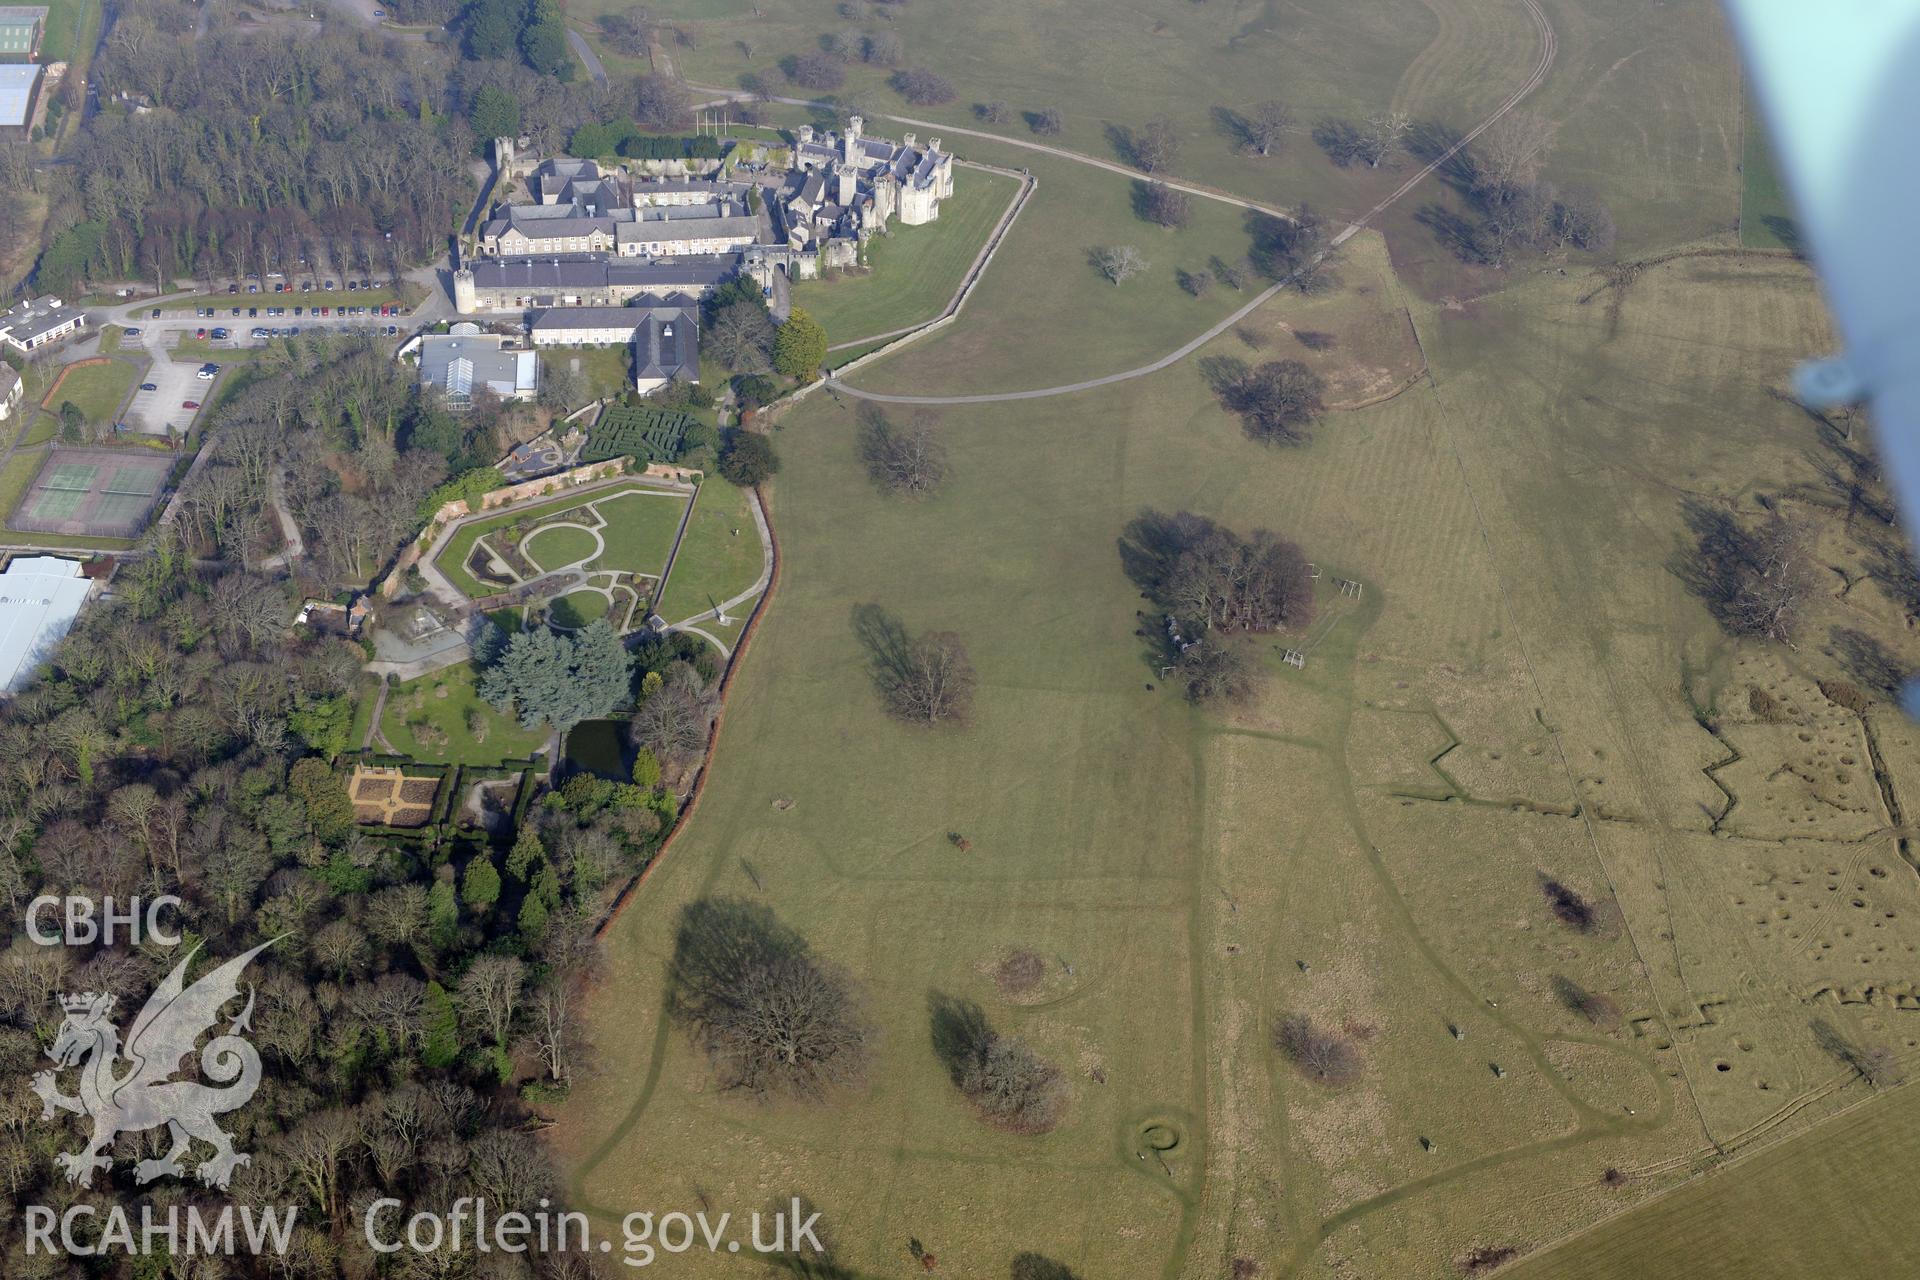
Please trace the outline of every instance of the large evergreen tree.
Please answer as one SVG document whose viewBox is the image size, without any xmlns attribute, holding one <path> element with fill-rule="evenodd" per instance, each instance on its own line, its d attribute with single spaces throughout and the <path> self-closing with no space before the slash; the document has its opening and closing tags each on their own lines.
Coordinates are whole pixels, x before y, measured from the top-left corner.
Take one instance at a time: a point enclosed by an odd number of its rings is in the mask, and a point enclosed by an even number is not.
<svg viewBox="0 0 1920 1280">
<path fill-rule="evenodd" d="M 810 381 L 816 376 L 827 355 L 828 339 L 824 328 L 803 309 L 795 308 L 777 333 L 774 345 L 774 365 L 777 371 L 788 376 Z"/>
<path fill-rule="evenodd" d="M 519 38 L 520 49 L 529 66 L 538 73 L 565 80 L 571 78 L 573 63 L 559 9 L 553 0 L 533 0 Z"/>
<path fill-rule="evenodd" d="M 481 673 L 479 684 L 482 695 L 496 708 L 516 714 L 523 726 L 533 729 L 544 722 L 563 733 L 582 720 L 606 715 L 629 696 L 632 658 L 604 618 L 574 633 L 562 634 L 543 628 L 514 635 L 496 660 Z"/>
</svg>

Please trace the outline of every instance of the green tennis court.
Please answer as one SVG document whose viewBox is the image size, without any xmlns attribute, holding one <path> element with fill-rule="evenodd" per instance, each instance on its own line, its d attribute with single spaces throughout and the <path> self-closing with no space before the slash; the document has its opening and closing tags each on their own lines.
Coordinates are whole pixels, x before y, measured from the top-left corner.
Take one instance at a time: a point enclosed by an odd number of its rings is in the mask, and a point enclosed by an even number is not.
<svg viewBox="0 0 1920 1280">
<path fill-rule="evenodd" d="M 174 455 L 157 451 L 56 446 L 50 453 L 32 485 L 8 520 L 11 528 L 25 532 L 44 532 L 69 536 L 132 537 L 138 533 L 157 504 L 175 463 Z"/>
<path fill-rule="evenodd" d="M 65 520 L 74 517 L 86 495 L 86 490 L 49 487 L 42 490 L 30 506 L 29 513 L 33 518 L 43 520 Z"/>
<path fill-rule="evenodd" d="M 119 467 L 114 470 L 109 481 L 101 490 L 103 494 L 150 496 L 156 492 L 165 473 L 148 467 Z"/>
<path fill-rule="evenodd" d="M 49 466 L 40 483 L 43 489 L 83 492 L 92 487 L 99 469 L 96 465 L 80 463 L 64 463 Z"/>
</svg>

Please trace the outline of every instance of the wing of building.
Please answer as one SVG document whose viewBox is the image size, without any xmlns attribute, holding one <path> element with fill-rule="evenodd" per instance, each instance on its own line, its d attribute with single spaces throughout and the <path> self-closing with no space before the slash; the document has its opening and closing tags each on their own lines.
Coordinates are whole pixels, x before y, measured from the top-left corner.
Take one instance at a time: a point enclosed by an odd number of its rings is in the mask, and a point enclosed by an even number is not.
<svg viewBox="0 0 1920 1280">
<path fill-rule="evenodd" d="M 699 382 L 698 336 L 699 306 L 696 298 L 685 294 L 668 296 L 642 294 L 629 305 L 617 307 L 556 307 L 537 312 L 529 326 L 534 347 L 632 345 L 635 389 L 645 394 L 676 380 Z"/>
<path fill-rule="evenodd" d="M 22 351 L 36 350 L 59 340 L 85 326 L 87 321 L 85 312 L 66 305 L 59 297 L 47 295 L 20 303 L 0 315 L 0 343 Z"/>
</svg>

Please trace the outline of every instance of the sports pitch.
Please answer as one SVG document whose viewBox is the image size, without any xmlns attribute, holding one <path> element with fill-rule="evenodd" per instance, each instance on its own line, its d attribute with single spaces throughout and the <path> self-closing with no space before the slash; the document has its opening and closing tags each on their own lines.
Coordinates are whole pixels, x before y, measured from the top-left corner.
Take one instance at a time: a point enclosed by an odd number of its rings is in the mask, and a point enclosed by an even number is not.
<svg viewBox="0 0 1920 1280">
<path fill-rule="evenodd" d="M 173 456 L 142 451 L 54 448 L 9 520 L 10 526 L 17 530 L 67 535 L 127 538 L 137 535 L 161 495 L 173 464 Z"/>
</svg>

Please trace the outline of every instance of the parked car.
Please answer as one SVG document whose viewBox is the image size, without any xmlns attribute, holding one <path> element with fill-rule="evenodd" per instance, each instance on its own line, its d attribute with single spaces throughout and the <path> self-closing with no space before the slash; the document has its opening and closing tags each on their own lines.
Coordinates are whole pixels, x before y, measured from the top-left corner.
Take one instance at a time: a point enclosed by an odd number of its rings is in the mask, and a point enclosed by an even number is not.
<svg viewBox="0 0 1920 1280">
<path fill-rule="evenodd" d="M 142 331 L 140 327 L 136 326 L 129 326 L 124 331 L 123 337 L 137 337 L 141 335 Z"/>
<path fill-rule="evenodd" d="M 139 390 L 143 392 L 148 392 L 157 391 L 157 384 L 150 382 L 140 384 Z"/>
<path fill-rule="evenodd" d="M 216 377 L 220 367 L 215 364 L 209 363 L 203 365 L 196 373 L 196 377 L 201 380 L 211 381 Z"/>
<path fill-rule="evenodd" d="M 160 308 L 157 307 L 152 309 L 150 318 L 158 320 L 161 316 L 162 312 Z"/>
<path fill-rule="evenodd" d="M 227 340 L 230 336 L 230 331 L 223 327 L 217 327 L 212 330 L 211 336 L 215 340 Z"/>
<path fill-rule="evenodd" d="M 226 291 L 230 294 L 236 294 L 240 292 L 240 287 L 238 283 L 230 283 Z"/>
<path fill-rule="evenodd" d="M 234 317 L 239 317 L 241 314 L 241 308 L 237 306 L 230 308 L 230 315 Z"/>
<path fill-rule="evenodd" d="M 200 402 L 193 400 L 183 400 L 181 408 L 188 410 L 198 410 L 201 406 Z"/>
<path fill-rule="evenodd" d="M 198 327 L 195 332 L 196 339 L 204 340 L 207 336 L 207 329 L 204 327 Z"/>
<path fill-rule="evenodd" d="M 389 336 L 397 336 L 398 331 L 397 326 L 389 324 L 386 328 L 386 334 Z"/>
<path fill-rule="evenodd" d="M 250 330 L 250 337 L 254 339 L 264 339 L 267 335 L 267 330 L 263 327 L 256 326 Z"/>
<path fill-rule="evenodd" d="M 333 291 L 336 287 L 334 280 L 327 280 L 323 282 L 323 291 Z"/>
</svg>

